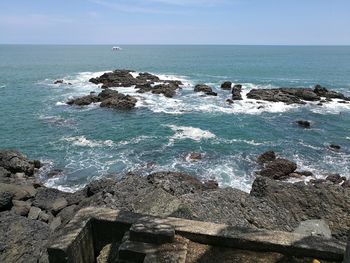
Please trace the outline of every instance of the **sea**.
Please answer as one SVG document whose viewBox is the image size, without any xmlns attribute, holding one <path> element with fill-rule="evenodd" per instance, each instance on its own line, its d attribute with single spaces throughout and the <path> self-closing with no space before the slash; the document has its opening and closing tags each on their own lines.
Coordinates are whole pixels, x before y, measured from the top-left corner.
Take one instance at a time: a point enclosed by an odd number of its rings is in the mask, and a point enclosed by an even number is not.
<svg viewBox="0 0 350 263">
<path fill-rule="evenodd" d="M 319 106 L 314 103 L 303 105 L 286 105 L 282 103 L 266 102 L 260 104 L 245 97 L 251 89 L 283 87 L 312 87 L 318 84 L 350 96 L 350 46 L 214 46 L 192 45 L 124 45 L 120 51 L 112 51 L 112 45 L 0 45 L 0 148 L 16 149 L 32 159 L 40 159 L 45 165 L 37 175 L 48 186 L 67 191 L 74 191 L 83 187 L 91 181 L 112 175 L 121 176 L 129 171 L 143 176 L 156 171 L 177 171 L 187 173 L 203 180 L 216 179 L 221 187 L 234 187 L 249 192 L 258 167 L 256 159 L 259 154 L 272 149 L 280 156 L 295 161 L 299 170 L 312 171 L 317 179 L 335 172 L 350 179 L 350 105 L 333 102 Z M 131 69 L 140 72 L 149 72 L 163 79 L 180 79 L 184 84 L 173 98 L 148 93 L 138 94 L 133 87 L 117 88 L 119 92 L 136 96 L 138 100 L 135 110 L 123 111 L 100 108 L 97 104 L 81 107 L 67 106 L 67 100 L 101 90 L 98 85 L 90 83 L 89 79 L 115 69 Z M 243 85 L 243 100 L 229 105 L 224 101 L 231 96 L 230 91 L 220 89 L 220 85 L 224 80 Z M 218 97 L 206 96 L 193 92 L 194 85 L 203 83 L 212 86 Z M 294 121 L 303 119 L 311 122 L 311 129 L 301 129 Z M 187 157 L 190 152 L 202 153 L 202 160 L 190 161 Z M 339 151 L 331 151 L 328 144 L 337 144 L 342 147 Z M 53 84 L 59 78 L 73 85 Z M 62 171 L 59 176 L 47 177 L 54 170 Z"/>
</svg>

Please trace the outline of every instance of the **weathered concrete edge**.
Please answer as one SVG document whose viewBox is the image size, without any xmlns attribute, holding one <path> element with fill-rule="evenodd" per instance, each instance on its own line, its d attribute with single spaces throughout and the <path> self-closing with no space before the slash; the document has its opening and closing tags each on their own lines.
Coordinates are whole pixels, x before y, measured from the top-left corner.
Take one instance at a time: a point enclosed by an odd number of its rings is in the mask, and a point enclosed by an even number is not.
<svg viewBox="0 0 350 263">
<path fill-rule="evenodd" d="M 169 217 L 161 219 L 166 223 L 174 225 L 176 233 L 181 235 L 193 241 L 211 245 L 224 246 L 257 251 L 276 252 L 288 255 L 307 257 L 317 257 L 318 259 L 342 261 L 344 256 L 345 248 L 345 244 L 333 239 L 326 239 L 319 237 L 310 237 L 299 234 L 279 231 L 273 231 L 241 228 L 220 224 Z M 113 223 L 117 225 L 130 226 L 142 217 L 154 218 L 155 217 L 129 212 L 103 208 L 90 207 L 80 210 L 69 224 L 63 229 L 63 234 L 52 243 L 48 249 L 49 255 L 54 251 L 58 254 L 58 250 L 67 255 L 70 249 L 84 229 L 91 227 L 88 223 L 92 223 L 96 221 L 104 221 Z"/>
</svg>

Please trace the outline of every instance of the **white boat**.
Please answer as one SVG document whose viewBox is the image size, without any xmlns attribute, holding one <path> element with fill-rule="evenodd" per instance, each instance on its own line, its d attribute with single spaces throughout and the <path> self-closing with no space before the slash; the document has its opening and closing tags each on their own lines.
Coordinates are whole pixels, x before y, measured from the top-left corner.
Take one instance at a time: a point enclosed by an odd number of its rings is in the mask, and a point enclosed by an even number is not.
<svg viewBox="0 0 350 263">
<path fill-rule="evenodd" d="M 112 47 L 113 52 L 114 51 L 118 51 L 123 49 L 122 48 L 117 46 L 116 46 Z"/>
</svg>

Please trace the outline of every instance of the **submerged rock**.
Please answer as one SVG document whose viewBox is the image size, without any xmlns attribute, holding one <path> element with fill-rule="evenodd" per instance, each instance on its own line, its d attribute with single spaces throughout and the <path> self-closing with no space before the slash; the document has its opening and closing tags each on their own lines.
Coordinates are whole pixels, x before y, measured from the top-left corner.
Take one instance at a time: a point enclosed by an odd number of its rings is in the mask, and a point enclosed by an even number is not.
<svg viewBox="0 0 350 263">
<path fill-rule="evenodd" d="M 341 146 L 336 144 L 330 144 L 329 147 L 333 150 L 340 150 L 341 148 Z"/>
<path fill-rule="evenodd" d="M 301 127 L 306 128 L 310 128 L 311 124 L 309 121 L 301 120 L 296 121 L 296 123 Z"/>
</svg>

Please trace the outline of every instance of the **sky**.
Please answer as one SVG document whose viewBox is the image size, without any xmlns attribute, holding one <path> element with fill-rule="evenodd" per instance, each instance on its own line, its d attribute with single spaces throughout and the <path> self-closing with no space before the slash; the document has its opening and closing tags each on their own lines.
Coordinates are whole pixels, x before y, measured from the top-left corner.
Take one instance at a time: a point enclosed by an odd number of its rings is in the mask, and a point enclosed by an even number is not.
<svg viewBox="0 0 350 263">
<path fill-rule="evenodd" d="M 129 44 L 227 44 L 250 45 L 350 45 L 350 0 L 0 0 L 0 43 L 5 44 L 114 44 L 118 45 Z"/>
</svg>

